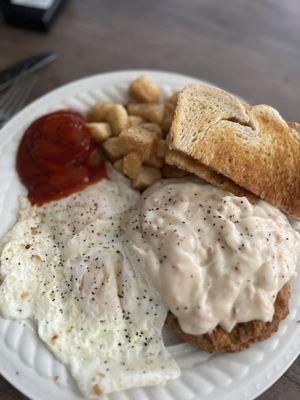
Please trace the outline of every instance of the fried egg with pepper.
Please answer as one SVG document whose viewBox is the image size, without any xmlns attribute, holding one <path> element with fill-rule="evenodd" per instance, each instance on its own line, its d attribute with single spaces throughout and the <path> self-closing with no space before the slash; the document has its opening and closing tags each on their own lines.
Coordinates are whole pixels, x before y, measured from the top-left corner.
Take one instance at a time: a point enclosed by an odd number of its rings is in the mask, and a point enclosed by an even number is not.
<svg viewBox="0 0 300 400">
<path fill-rule="evenodd" d="M 0 292 L 0 312 L 6 318 L 32 321 L 35 325 L 39 335 L 57 358 L 68 367 L 83 395 L 92 398 L 103 394 L 138 386 L 164 384 L 167 380 L 178 377 L 179 369 L 164 346 L 162 338 L 162 329 L 166 316 L 166 311 L 157 292 L 138 266 L 141 261 L 130 250 L 120 225 L 125 212 L 136 204 L 140 195 L 130 188 L 126 180 L 116 179 L 115 172 L 111 180 L 104 180 L 64 199 L 46 204 L 40 207 L 32 206 L 26 197 L 21 197 L 18 221 L 1 241 Z"/>
</svg>

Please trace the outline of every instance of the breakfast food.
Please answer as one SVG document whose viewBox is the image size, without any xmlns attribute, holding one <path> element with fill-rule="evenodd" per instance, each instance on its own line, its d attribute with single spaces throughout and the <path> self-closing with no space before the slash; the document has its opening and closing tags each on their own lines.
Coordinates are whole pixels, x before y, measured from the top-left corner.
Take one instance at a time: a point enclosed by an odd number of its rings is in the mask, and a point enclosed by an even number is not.
<svg viewBox="0 0 300 400">
<path fill-rule="evenodd" d="M 137 272 L 139 262 L 129 248 L 125 248 L 126 238 L 120 228 L 120 222 L 126 210 L 133 206 L 139 198 L 139 193 L 131 189 L 126 180 L 122 180 L 111 171 L 109 175 L 110 180 L 104 180 L 64 199 L 46 204 L 40 207 L 32 206 L 26 198 L 21 198 L 18 223 L 1 240 L 1 273 L 0 310 L 3 317 L 21 320 L 27 319 L 37 326 L 38 335 L 58 359 L 68 366 L 83 395 L 90 398 L 97 397 L 102 394 L 137 386 L 161 384 L 178 376 L 179 370 L 163 344 L 161 333 L 167 312 L 153 286 L 142 274 Z"/>
<path fill-rule="evenodd" d="M 89 130 L 91 135 L 96 141 L 101 143 L 106 140 L 110 137 L 112 136 L 112 132 L 111 128 L 109 124 L 104 122 L 93 122 L 95 123 L 90 123 L 86 124 Z"/>
<path fill-rule="evenodd" d="M 290 215 L 300 218 L 300 139 L 299 132 L 285 122 L 276 110 L 269 106 L 263 105 L 250 106 L 243 103 L 233 96 L 217 88 L 201 84 L 190 84 L 178 96 L 176 111 L 169 137 L 169 149 L 178 151 L 216 172 L 230 179 L 240 186 L 278 207 Z"/>
<path fill-rule="evenodd" d="M 129 126 L 129 122 L 128 115 L 126 110 L 123 106 L 119 104 L 107 103 L 97 103 L 89 112 L 87 117 L 89 121 L 96 122 L 108 122 L 110 126 L 113 135 L 115 136 L 119 135 L 120 132 L 125 129 Z"/>
<path fill-rule="evenodd" d="M 287 317 L 289 311 L 290 285 L 287 283 L 278 293 L 274 306 L 274 314 L 273 319 L 269 322 L 264 322 L 260 320 L 254 320 L 243 323 L 239 323 L 229 332 L 225 330 L 218 325 L 213 331 L 202 335 L 192 335 L 183 331 L 175 315 L 169 312 L 167 318 L 167 324 L 172 329 L 185 341 L 210 352 L 234 352 L 243 350 L 249 347 L 252 343 L 265 340 L 278 330 L 280 322 Z"/>
<path fill-rule="evenodd" d="M 21 180 L 28 190 L 28 197 L 33 204 L 41 205 L 47 202 L 59 199 L 82 189 L 91 184 L 95 183 L 106 176 L 106 171 L 97 141 L 92 136 L 83 116 L 71 110 L 61 110 L 43 116 L 34 121 L 26 130 L 20 143 L 17 154 L 16 167 Z"/>
<path fill-rule="evenodd" d="M 148 159 L 152 156 L 154 144 L 157 138 L 157 134 L 139 126 L 137 127 L 132 127 L 125 130 L 119 135 L 120 145 L 123 150 L 127 153 L 134 152 L 140 155 L 143 159 Z"/>
<path fill-rule="evenodd" d="M 258 197 L 252 193 L 238 185 L 230 179 L 222 175 L 217 173 L 203 164 L 195 160 L 183 153 L 175 150 L 169 150 L 168 148 L 165 158 L 166 164 L 165 166 L 176 168 L 177 167 L 178 171 L 187 171 L 192 173 L 200 177 L 206 181 L 222 189 L 229 191 L 234 194 L 238 196 L 246 196 L 248 200 L 254 203 L 258 200 Z"/>
<path fill-rule="evenodd" d="M 201 346 L 205 341 L 202 336 L 215 337 L 221 329 L 228 343 L 218 343 L 203 347 L 211 351 L 229 351 L 240 350 L 251 342 L 269 336 L 278 326 L 279 319 L 287 316 L 288 290 L 283 288 L 295 274 L 297 258 L 300 248 L 300 235 L 293 229 L 285 216 L 280 210 L 261 200 L 252 205 L 246 197 L 239 197 L 207 184 L 186 178 L 158 182 L 144 192 L 137 207 L 126 222 L 126 232 L 162 297 L 164 303 L 177 320 L 187 339 L 194 337 L 191 341 Z M 274 315 L 274 302 L 279 295 L 279 301 L 283 298 L 285 309 Z M 256 320 L 260 321 L 254 334 L 250 328 Z M 246 335 L 238 337 L 236 332 L 245 329 Z M 169 318 L 174 328 L 174 318 Z M 236 342 L 231 339 L 232 335 Z"/>
<path fill-rule="evenodd" d="M 161 90 L 151 83 L 146 76 L 140 76 L 132 83 L 129 89 L 129 96 L 140 102 L 127 104 L 126 107 L 116 104 L 105 102 L 97 102 L 87 114 L 88 121 L 87 126 L 92 136 L 100 145 L 100 149 L 104 151 L 108 160 L 112 162 L 115 169 L 131 179 L 133 188 L 142 191 L 163 177 L 181 177 L 188 174 L 184 171 L 166 164 L 165 159 L 167 153 L 166 134 L 170 126 L 174 113 L 178 92 L 171 96 L 165 104 L 157 103 L 161 98 Z M 123 111 L 122 128 L 115 129 L 111 126 L 112 122 L 117 115 L 117 108 Z M 115 117 L 110 118 L 113 109 Z M 127 112 L 126 117 L 124 112 L 125 108 Z"/>
<path fill-rule="evenodd" d="M 137 153 L 132 152 L 125 155 L 122 161 L 122 169 L 125 175 L 129 177 L 130 178 L 134 179 L 138 176 L 140 168 L 141 168 L 143 160 L 141 155 Z"/>
<path fill-rule="evenodd" d="M 151 82 L 146 75 L 141 75 L 136 79 L 132 82 L 129 88 L 129 95 L 136 100 L 140 102 L 157 102 L 160 100 L 161 96 L 161 92 L 159 88 L 153 84 Z"/>
<path fill-rule="evenodd" d="M 142 130 L 131 130 L 132 134 L 122 133 L 127 139 L 127 143 L 121 142 L 125 152 L 134 151 L 143 159 L 142 165 L 138 163 L 135 168 L 124 167 L 124 161 L 128 156 L 123 157 L 123 162 L 115 163 L 118 170 L 133 179 L 132 185 L 139 190 L 143 190 L 152 185 L 162 177 L 167 178 L 185 178 L 189 171 L 203 178 L 210 183 L 217 186 L 238 196 L 244 196 L 254 207 L 258 207 L 262 197 L 272 202 L 264 192 L 255 190 L 236 179 L 234 174 L 227 174 L 214 168 L 211 164 L 202 162 L 196 150 L 194 143 L 201 143 L 201 129 L 208 131 L 202 136 L 209 142 L 203 150 L 204 157 L 209 158 L 210 146 L 214 146 L 218 134 L 214 130 L 221 124 L 220 130 L 222 135 L 218 152 L 212 154 L 212 161 L 222 163 L 222 157 L 228 156 L 228 150 L 223 156 L 224 149 L 231 146 L 231 136 L 226 135 L 223 125 L 229 130 L 232 126 L 238 140 L 245 137 L 246 146 L 253 147 L 253 140 L 260 135 L 264 138 L 264 133 L 269 127 L 264 125 L 264 117 L 268 115 L 269 125 L 281 132 L 288 126 L 287 140 L 295 141 L 293 160 L 296 166 L 299 143 L 298 137 L 295 133 L 298 127 L 297 123 L 285 123 L 276 111 L 267 106 L 257 106 L 253 108 L 240 102 L 232 96 L 218 89 L 202 85 L 190 85 L 180 93 L 176 93 L 165 103 L 163 116 L 159 121 L 163 136 L 159 139 L 152 141 L 149 134 L 145 130 L 143 141 L 147 143 L 146 147 L 139 137 Z M 236 351 L 248 346 L 251 342 L 264 339 L 278 329 L 279 321 L 285 317 L 288 311 L 288 282 L 286 286 L 282 285 L 275 291 L 284 306 L 280 307 L 277 300 L 276 311 L 271 313 L 275 318 L 268 322 L 254 319 L 244 322 L 236 323 L 236 329 L 224 330 L 219 324 L 211 331 L 211 335 L 221 334 L 223 344 L 204 346 L 203 335 L 192 335 L 183 330 L 175 316 L 169 312 L 168 322 L 187 339 L 184 335 L 189 336 L 189 340 L 211 351 Z M 239 174 L 243 171 L 248 172 L 250 183 L 255 181 L 256 177 L 252 167 L 236 168 L 236 157 L 242 157 L 241 152 L 236 149 L 231 153 L 233 169 Z M 130 104 L 127 108 L 128 112 L 151 120 L 145 111 L 150 110 L 146 104 Z M 298 181 L 298 169 L 294 168 L 289 182 L 295 182 L 293 194 L 297 200 L 299 186 Z M 260 151 L 254 150 L 259 156 L 264 150 L 267 155 L 270 150 L 267 143 L 262 141 Z M 269 160 L 264 160 L 265 164 L 258 168 L 258 172 L 263 171 L 269 172 L 268 165 L 273 163 Z M 281 170 L 288 171 L 287 165 L 283 165 L 275 172 L 277 176 L 281 175 Z M 148 165 L 154 167 L 151 172 L 144 168 Z M 164 135 L 171 129 L 166 142 Z M 274 187 L 274 181 L 270 181 L 269 187 Z M 297 248 L 293 248 L 293 254 L 297 254 Z M 239 336 L 237 331 L 247 333 Z M 257 121 L 252 121 L 257 112 Z M 236 337 L 236 343 L 232 342 L 232 337 Z M 138 168 L 141 176 L 135 172 Z M 271 188 L 268 192 L 274 196 Z M 255 335 L 252 331 L 255 324 Z M 283 204 L 282 209 L 288 211 Z M 209 129 L 213 132 L 208 136 Z M 155 174 L 155 169 L 161 172 Z M 138 125 L 146 128 L 145 124 Z M 259 126 L 260 118 L 263 122 Z M 282 185 L 285 178 L 281 178 Z M 228 343 L 223 343 L 226 338 Z M 246 148 L 245 153 L 250 150 Z M 281 155 L 280 160 L 285 156 Z"/>
<path fill-rule="evenodd" d="M 141 191 L 145 189 L 161 179 L 163 177 L 162 176 L 159 170 L 155 168 L 150 167 L 146 167 L 142 166 L 139 172 L 139 173 L 135 179 L 132 184 L 134 189 L 141 190 Z"/>
<path fill-rule="evenodd" d="M 161 90 L 145 76 L 140 76 L 129 86 L 130 103 L 97 102 L 84 116 L 72 111 L 64 110 L 45 115 L 32 123 L 22 138 L 17 157 L 17 170 L 22 181 L 28 189 L 28 198 L 21 196 L 18 221 L 0 241 L 0 312 L 4 317 L 31 321 L 36 327 L 39 336 L 57 358 L 67 366 L 84 396 L 94 398 L 115 391 L 140 386 L 164 383 L 179 376 L 179 368 L 164 346 L 162 331 L 165 322 L 184 340 L 211 352 L 232 352 L 242 350 L 254 342 L 266 339 L 278 329 L 280 323 L 289 313 L 290 281 L 296 274 L 296 264 L 300 246 L 300 234 L 293 228 L 294 222 L 275 206 L 298 218 L 299 192 L 299 123 L 284 122 L 276 111 L 267 106 L 248 106 L 221 90 L 203 85 L 190 85 L 164 101 Z"/>
<path fill-rule="evenodd" d="M 164 115 L 164 106 L 160 104 L 150 103 L 129 103 L 127 106 L 127 110 L 129 115 L 137 116 L 141 117 L 146 120 L 159 125 L 162 123 Z"/>
<path fill-rule="evenodd" d="M 113 162 L 119 159 L 127 153 L 124 150 L 120 145 L 120 139 L 117 137 L 112 137 L 102 143 L 102 147 L 110 161 Z"/>
</svg>

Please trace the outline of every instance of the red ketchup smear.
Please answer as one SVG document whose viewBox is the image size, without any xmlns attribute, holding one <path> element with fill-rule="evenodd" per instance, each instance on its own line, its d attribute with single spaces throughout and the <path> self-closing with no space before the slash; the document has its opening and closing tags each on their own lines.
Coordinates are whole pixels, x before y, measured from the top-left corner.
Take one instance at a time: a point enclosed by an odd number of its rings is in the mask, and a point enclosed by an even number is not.
<svg viewBox="0 0 300 400">
<path fill-rule="evenodd" d="M 32 123 L 26 131 L 19 146 L 17 157 L 17 171 L 23 183 L 28 189 L 29 192 L 28 197 L 33 204 L 39 205 L 68 196 L 83 189 L 89 185 L 98 181 L 106 176 L 105 164 L 103 162 L 97 167 L 90 166 L 88 163 L 89 157 L 93 150 L 97 149 L 97 144 L 90 134 L 85 124 L 85 118 L 78 113 L 66 110 L 62 110 L 48 114 L 38 119 Z"/>
</svg>

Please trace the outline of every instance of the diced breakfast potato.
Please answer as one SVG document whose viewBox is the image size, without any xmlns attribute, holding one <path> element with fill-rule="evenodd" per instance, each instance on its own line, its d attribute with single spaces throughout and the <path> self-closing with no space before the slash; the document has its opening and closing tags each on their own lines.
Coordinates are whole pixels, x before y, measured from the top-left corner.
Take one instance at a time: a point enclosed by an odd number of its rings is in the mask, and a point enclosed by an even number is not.
<svg viewBox="0 0 300 400">
<path fill-rule="evenodd" d="M 138 116 L 135 116 L 133 115 L 128 117 L 129 123 L 129 127 L 139 126 L 140 125 L 146 122 L 142 117 Z"/>
<path fill-rule="evenodd" d="M 149 132 L 145 129 L 140 127 L 132 127 L 125 130 L 119 135 L 120 145 L 125 154 L 132 152 L 134 152 L 142 156 L 143 159 L 149 159 L 151 155 L 153 150 L 156 137 Z"/>
<path fill-rule="evenodd" d="M 156 154 L 153 153 L 150 158 L 144 161 L 144 163 L 145 165 L 153 167 L 159 169 L 163 166 L 164 162 L 163 158 L 159 158 Z"/>
<path fill-rule="evenodd" d="M 135 179 L 138 175 L 143 162 L 142 157 L 138 154 L 133 152 L 125 155 L 123 159 L 123 173 L 127 176 L 132 179 Z"/>
<path fill-rule="evenodd" d="M 133 180 L 132 184 L 133 188 L 139 190 L 143 190 L 162 178 L 160 170 L 154 168 L 142 166 L 137 177 Z"/>
<path fill-rule="evenodd" d="M 155 147 L 155 152 L 156 156 L 164 159 L 166 155 L 167 149 L 168 149 L 167 146 L 166 140 L 162 139 L 160 139 L 156 142 Z"/>
<path fill-rule="evenodd" d="M 162 123 L 164 112 L 164 105 L 155 104 L 151 103 L 131 103 L 127 105 L 127 110 L 129 115 L 137 115 L 151 122 L 155 123 L 159 125 Z"/>
<path fill-rule="evenodd" d="M 95 140 L 101 144 L 101 149 L 93 151 L 89 159 L 89 165 L 98 166 L 106 157 L 112 162 L 115 169 L 131 179 L 133 188 L 143 190 L 163 177 L 168 178 L 178 178 L 188 175 L 188 173 L 173 166 L 165 164 L 165 159 L 168 147 L 164 136 L 169 130 L 173 119 L 179 91 L 173 94 L 164 105 L 155 103 L 161 98 L 161 91 L 144 76 L 140 76 L 130 85 L 129 94 L 140 103 L 130 103 L 125 107 L 120 104 L 105 102 L 98 102 L 91 109 L 87 116 L 88 120 L 87 126 Z"/>
<path fill-rule="evenodd" d="M 93 167 L 96 167 L 100 165 L 104 158 L 102 153 L 101 155 L 101 150 L 99 149 L 94 149 L 91 153 L 88 160 L 88 164 Z"/>
<path fill-rule="evenodd" d="M 92 136 L 96 141 L 101 143 L 102 142 L 109 138 L 112 134 L 111 129 L 109 124 L 104 122 L 91 122 L 93 123 L 88 123 L 86 124 Z"/>
<path fill-rule="evenodd" d="M 161 125 L 164 133 L 168 133 L 170 129 L 174 116 L 177 100 L 179 92 L 175 92 L 168 100 L 165 104 L 164 113 L 162 123 Z"/>
<path fill-rule="evenodd" d="M 113 135 L 116 136 L 120 134 L 122 130 L 126 129 L 129 125 L 128 115 L 126 110 L 123 106 L 119 104 L 115 104 L 110 108 L 108 109 L 106 117 L 107 122 L 110 124 Z"/>
<path fill-rule="evenodd" d="M 134 99 L 137 101 L 142 102 L 150 103 L 159 101 L 159 100 L 161 96 L 161 92 L 159 88 L 150 82 L 150 81 L 147 76 L 143 75 L 141 75 L 136 79 L 132 82 L 129 88 L 129 95 Z"/>
<path fill-rule="evenodd" d="M 110 161 L 114 162 L 115 161 L 120 158 L 125 154 L 128 152 L 124 150 L 119 137 L 113 137 L 106 140 L 106 141 L 102 143 L 102 146 Z"/>
<path fill-rule="evenodd" d="M 162 131 L 159 125 L 155 123 L 144 123 L 140 125 L 140 126 L 146 129 L 151 132 L 156 134 L 157 138 L 161 138 L 162 136 Z"/>
<path fill-rule="evenodd" d="M 180 178 L 185 176 L 189 174 L 187 172 L 176 167 L 171 165 L 165 164 L 162 168 L 162 173 L 165 178 Z"/>
<path fill-rule="evenodd" d="M 120 159 L 116 161 L 113 164 L 113 166 L 118 172 L 123 173 L 123 159 Z"/>
<path fill-rule="evenodd" d="M 113 103 L 105 102 L 97 102 L 90 110 L 87 115 L 87 120 L 91 122 L 106 122 L 108 110 L 114 105 Z"/>
<path fill-rule="evenodd" d="M 129 125 L 128 115 L 126 110 L 123 105 L 110 103 L 105 103 L 97 102 L 91 109 L 87 115 L 88 121 L 93 122 L 109 122 L 113 136 L 117 136 L 122 130 L 126 129 Z"/>
</svg>

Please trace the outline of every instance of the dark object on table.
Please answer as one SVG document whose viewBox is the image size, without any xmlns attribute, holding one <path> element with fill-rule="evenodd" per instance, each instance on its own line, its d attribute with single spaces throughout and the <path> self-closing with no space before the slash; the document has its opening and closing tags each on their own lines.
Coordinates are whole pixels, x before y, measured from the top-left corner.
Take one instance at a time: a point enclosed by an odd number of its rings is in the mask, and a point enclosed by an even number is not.
<svg viewBox="0 0 300 400">
<path fill-rule="evenodd" d="M 0 0 L 1 7 L 5 21 L 9 24 L 17 26 L 22 28 L 47 32 L 49 28 L 62 6 L 65 4 L 66 0 Z"/>
<path fill-rule="evenodd" d="M 56 54 L 49 52 L 45 52 L 20 61 L 17 63 L 6 68 L 0 72 L 0 91 L 6 88 L 13 83 L 20 74 L 24 75 L 28 72 L 33 72 L 52 62 L 52 61 L 56 59 Z"/>
</svg>

